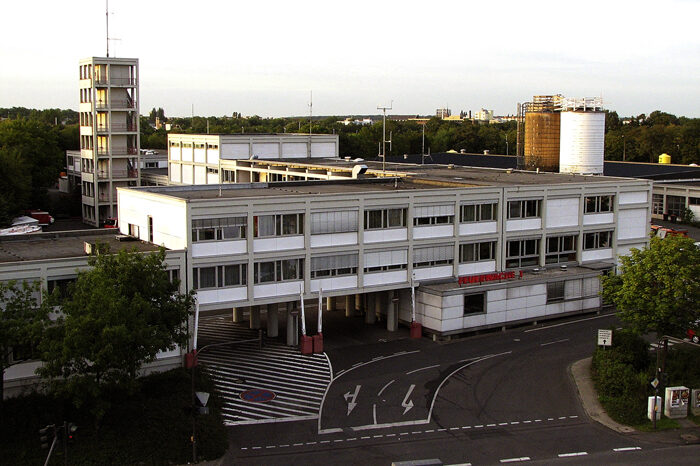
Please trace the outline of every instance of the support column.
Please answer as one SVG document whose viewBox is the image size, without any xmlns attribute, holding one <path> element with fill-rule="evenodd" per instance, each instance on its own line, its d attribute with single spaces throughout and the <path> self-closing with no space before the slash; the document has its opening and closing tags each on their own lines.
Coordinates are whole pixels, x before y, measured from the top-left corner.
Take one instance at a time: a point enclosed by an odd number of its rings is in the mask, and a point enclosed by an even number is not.
<svg viewBox="0 0 700 466">
<path fill-rule="evenodd" d="M 392 291 L 389 295 L 390 299 L 387 308 L 387 330 L 394 333 L 398 328 L 398 295 L 396 291 Z"/>
<path fill-rule="evenodd" d="M 355 297 L 355 312 L 357 313 L 361 313 L 363 309 L 363 295 L 361 294 L 356 294 Z"/>
<path fill-rule="evenodd" d="M 294 303 L 290 301 L 287 305 L 287 321 L 286 326 L 287 340 L 286 342 L 287 346 L 294 346 L 298 345 L 298 316 L 293 315 Z"/>
<path fill-rule="evenodd" d="M 267 304 L 267 337 L 278 337 L 278 306 L 275 302 L 275 304 Z"/>
<path fill-rule="evenodd" d="M 232 322 L 235 323 L 239 323 L 243 321 L 243 310 L 239 308 L 233 307 L 232 310 Z"/>
<path fill-rule="evenodd" d="M 377 294 L 376 292 L 375 302 L 375 306 L 373 311 L 375 315 L 375 318 L 381 320 L 381 316 L 383 307 L 386 300 L 386 293 L 384 292 L 378 292 Z"/>
<path fill-rule="evenodd" d="M 352 317 L 354 314 L 354 296 L 352 295 L 346 295 L 345 298 L 345 316 L 348 317 Z"/>
<path fill-rule="evenodd" d="M 365 312 L 365 324 L 374 324 L 376 320 L 375 311 L 377 293 L 369 293 L 367 296 L 367 304 Z"/>
<path fill-rule="evenodd" d="M 333 297 L 327 297 L 326 300 L 326 307 L 328 311 L 335 311 L 336 309 L 336 299 Z"/>
<path fill-rule="evenodd" d="M 251 306 L 250 309 L 250 317 L 249 328 L 252 329 L 260 329 L 260 307 L 258 306 Z"/>
</svg>

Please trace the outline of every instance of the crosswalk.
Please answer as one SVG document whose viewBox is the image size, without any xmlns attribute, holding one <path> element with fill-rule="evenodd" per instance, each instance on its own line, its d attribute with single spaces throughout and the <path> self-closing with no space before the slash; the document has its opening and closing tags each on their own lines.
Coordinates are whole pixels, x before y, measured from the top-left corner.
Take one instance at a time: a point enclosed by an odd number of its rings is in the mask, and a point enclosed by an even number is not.
<svg viewBox="0 0 700 466">
<path fill-rule="evenodd" d="M 200 354 L 199 361 L 205 365 L 214 382 L 223 403 L 222 414 L 227 425 L 234 425 L 317 418 L 324 393 L 331 380 L 331 366 L 325 354 L 302 356 L 297 347 L 290 347 L 270 338 L 261 349 L 257 341 L 232 345 L 210 346 Z M 199 348 L 212 344 L 258 338 L 258 331 L 231 322 L 230 316 L 201 317 L 199 324 Z M 266 390 L 274 393 L 274 399 L 264 402 L 244 401 L 240 394 L 248 390 Z"/>
</svg>

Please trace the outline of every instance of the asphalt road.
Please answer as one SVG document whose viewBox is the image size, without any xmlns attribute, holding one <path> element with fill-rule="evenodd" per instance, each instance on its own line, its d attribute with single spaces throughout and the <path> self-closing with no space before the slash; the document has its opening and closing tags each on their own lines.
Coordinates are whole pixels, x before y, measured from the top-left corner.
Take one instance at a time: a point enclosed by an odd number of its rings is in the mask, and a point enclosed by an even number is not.
<svg viewBox="0 0 700 466">
<path fill-rule="evenodd" d="M 318 421 L 295 422 L 231 427 L 231 446 L 223 464 L 389 464 L 394 461 L 438 459 L 444 463 L 496 464 L 519 461 L 565 462 L 599 454 L 607 462 L 625 461 L 625 455 L 652 451 L 662 446 L 655 439 L 639 434 L 619 434 L 590 421 L 582 409 L 567 366 L 590 355 L 595 346 L 597 329 L 616 325 L 614 316 L 593 316 L 477 336 L 444 344 L 408 339 L 329 350 L 334 376 L 323 401 Z"/>
</svg>

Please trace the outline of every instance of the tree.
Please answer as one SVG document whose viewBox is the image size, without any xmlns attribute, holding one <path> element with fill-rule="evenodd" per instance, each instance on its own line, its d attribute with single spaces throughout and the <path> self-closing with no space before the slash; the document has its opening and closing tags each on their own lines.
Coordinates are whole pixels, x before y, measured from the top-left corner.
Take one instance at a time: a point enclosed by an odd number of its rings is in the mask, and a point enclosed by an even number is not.
<svg viewBox="0 0 700 466">
<path fill-rule="evenodd" d="M 47 298 L 40 299 L 40 282 L 22 282 L 21 285 L 14 281 L 4 283 L 0 281 L 0 365 L 3 378 L 5 370 L 11 366 L 32 358 L 35 349 L 42 335 L 51 309 Z M 0 415 L 2 410 L 2 396 L 4 392 L 4 381 L 0 377 Z"/>
<path fill-rule="evenodd" d="M 657 336 L 682 334 L 694 322 L 700 318 L 700 251 L 689 238 L 668 236 L 663 239 L 652 237 L 650 247 L 643 250 L 632 248 L 630 256 L 621 256 L 621 274 L 605 276 L 602 280 L 602 297 L 615 305 L 621 318 L 632 326 L 639 333 L 656 332 Z"/>
<path fill-rule="evenodd" d="M 42 347 L 42 359 L 45 363 L 38 373 L 51 379 L 60 387 L 73 395 L 77 405 L 93 402 L 93 413 L 98 422 L 108 403 L 104 396 L 104 391 L 115 386 L 133 390 L 143 364 L 154 361 L 158 352 L 175 349 L 175 345 L 185 345 L 188 337 L 187 323 L 193 301 L 193 294 L 179 294 L 179 280 L 171 281 L 163 263 L 165 256 L 164 248 L 156 253 L 144 254 L 133 251 L 122 251 L 112 255 L 100 245 L 100 254 L 89 259 L 90 271 L 80 272 L 69 296 L 62 303 L 63 315 L 58 320 L 52 334 L 46 338 Z"/>
</svg>

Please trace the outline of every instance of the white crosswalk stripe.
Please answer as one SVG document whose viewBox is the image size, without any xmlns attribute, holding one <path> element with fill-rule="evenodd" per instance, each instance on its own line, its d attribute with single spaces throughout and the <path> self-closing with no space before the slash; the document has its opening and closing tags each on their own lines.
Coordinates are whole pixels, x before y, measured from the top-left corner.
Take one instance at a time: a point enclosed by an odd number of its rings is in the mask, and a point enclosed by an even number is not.
<svg viewBox="0 0 700 466">
<path fill-rule="evenodd" d="M 222 413 L 226 425 L 271 422 L 304 418 L 317 418 L 324 392 L 331 379 L 331 370 L 326 356 L 322 353 L 302 357 L 298 347 L 289 347 L 276 340 L 269 339 L 262 348 L 255 342 L 209 347 L 199 356 L 199 360 L 207 369 L 213 380 L 223 404 Z M 231 316 L 207 316 L 200 319 L 198 333 L 199 348 L 215 343 L 258 338 L 258 331 L 231 322 Z M 241 400 L 241 393 L 251 389 L 262 389 L 271 391 L 276 395 L 273 400 L 265 402 L 252 402 Z"/>
</svg>

